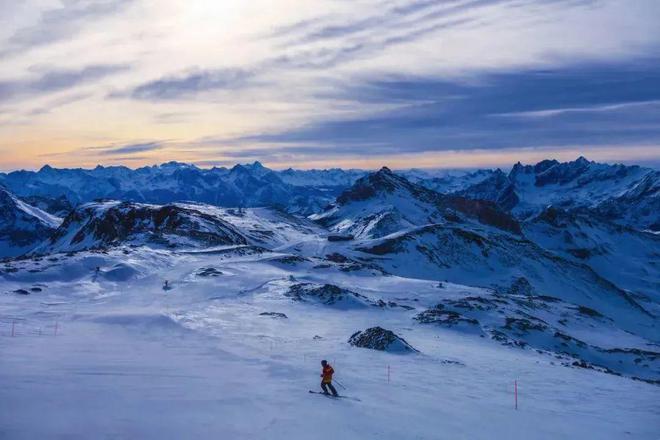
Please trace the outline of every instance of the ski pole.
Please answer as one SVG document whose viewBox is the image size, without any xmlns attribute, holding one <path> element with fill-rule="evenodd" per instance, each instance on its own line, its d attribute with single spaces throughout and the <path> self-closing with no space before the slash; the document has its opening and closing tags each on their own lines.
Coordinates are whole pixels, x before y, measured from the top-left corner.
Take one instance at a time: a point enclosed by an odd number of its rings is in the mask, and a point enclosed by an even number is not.
<svg viewBox="0 0 660 440">
<path fill-rule="evenodd" d="M 336 380 L 333 381 L 338 384 L 342 389 L 346 390 L 346 387 L 341 384 L 341 383 Z"/>
</svg>

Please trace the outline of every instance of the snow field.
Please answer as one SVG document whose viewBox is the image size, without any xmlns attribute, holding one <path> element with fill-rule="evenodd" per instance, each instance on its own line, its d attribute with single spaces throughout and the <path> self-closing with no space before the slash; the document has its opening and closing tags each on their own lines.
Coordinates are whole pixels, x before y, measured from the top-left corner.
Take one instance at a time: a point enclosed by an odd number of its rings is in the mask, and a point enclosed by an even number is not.
<svg viewBox="0 0 660 440">
<path fill-rule="evenodd" d="M 52 263 L 69 278 L 60 282 L 46 269 L 42 272 L 19 271 L 11 281 L 1 280 L 5 291 L 42 282 L 45 290 L 27 295 L 0 294 L 0 438 L 94 438 L 378 439 L 487 439 L 658 438 L 660 406 L 655 385 L 590 370 L 567 368 L 550 356 L 498 345 L 483 338 L 412 321 L 414 314 L 435 303 L 438 296 L 460 296 L 480 289 L 447 283 L 439 290 L 436 282 L 324 269 L 310 271 L 306 265 L 285 265 L 268 262 L 272 255 L 223 258 L 207 254 L 176 254 L 142 248 L 125 255 L 117 249 L 105 255 L 84 253 Z M 283 295 L 292 282 L 332 283 L 370 297 L 415 306 L 416 310 L 371 307 L 344 310 L 316 302 L 295 302 Z M 396 332 L 422 353 L 399 355 L 352 347 L 345 342 L 353 332 L 377 325 Z M 335 400 L 306 392 L 318 388 L 321 359 L 328 359 L 335 368 L 340 392 L 362 401 Z M 47 327 L 56 319 L 60 326 L 58 335 L 23 331 L 12 337 L 5 332 L 5 318 L 21 319 L 20 329 Z M 132 269 L 127 277 L 103 277 L 120 263 Z M 212 278 L 196 275 L 201 267 L 214 267 L 223 274 Z M 519 410 L 514 410 L 513 381 L 518 380 Z M 288 319 L 260 316 L 262 312 L 286 313 Z M 163 290 L 164 279 L 170 280 L 172 290 Z"/>
</svg>

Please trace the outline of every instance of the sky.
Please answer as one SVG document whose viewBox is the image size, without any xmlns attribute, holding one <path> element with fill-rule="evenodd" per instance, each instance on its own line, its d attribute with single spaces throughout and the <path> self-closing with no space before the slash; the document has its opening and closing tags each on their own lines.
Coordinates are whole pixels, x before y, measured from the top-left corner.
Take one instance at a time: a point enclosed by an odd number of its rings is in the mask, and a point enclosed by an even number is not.
<svg viewBox="0 0 660 440">
<path fill-rule="evenodd" d="M 582 155 L 592 160 L 660 166 L 660 0 L 331 0 L 0 0 L 0 170 L 37 169 L 46 164 L 65 168 L 120 164 L 134 167 L 175 160 L 210 167 L 257 161 L 273 168 L 375 168 L 386 164 L 391 167 L 468 168 L 506 166 L 518 161 L 530 163 L 547 158 L 570 160 Z"/>
</svg>

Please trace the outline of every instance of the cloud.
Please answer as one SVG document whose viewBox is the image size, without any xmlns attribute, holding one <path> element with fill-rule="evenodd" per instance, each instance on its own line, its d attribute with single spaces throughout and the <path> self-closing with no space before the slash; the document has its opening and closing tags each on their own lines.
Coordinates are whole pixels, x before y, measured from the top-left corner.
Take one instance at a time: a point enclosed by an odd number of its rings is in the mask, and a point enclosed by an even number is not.
<svg viewBox="0 0 660 440">
<path fill-rule="evenodd" d="M 105 156 L 132 155 L 131 154 L 148 152 L 158 150 L 164 148 L 166 142 L 162 141 L 151 141 L 147 142 L 136 143 L 121 145 L 113 145 L 94 147 L 87 147 L 82 149 L 81 151 Z"/>
<path fill-rule="evenodd" d="M 41 95 L 73 88 L 85 84 L 89 84 L 108 76 L 128 70 L 129 66 L 121 64 L 101 64 L 97 65 L 92 65 L 73 70 L 69 70 L 59 69 L 42 72 L 35 78 L 27 79 L 13 80 L 0 82 L 0 102 L 37 95 Z"/>
<path fill-rule="evenodd" d="M 357 42 L 348 42 L 337 47 L 324 47 L 312 49 L 303 49 L 292 54 L 282 55 L 266 59 L 249 67 L 249 69 L 225 68 L 184 73 L 146 82 L 127 92 L 112 93 L 110 97 L 115 98 L 130 97 L 134 99 L 154 101 L 163 100 L 195 99 L 204 93 L 220 90 L 237 90 L 252 86 L 273 86 L 273 84 L 267 84 L 266 77 L 297 70 L 322 70 L 332 68 L 353 60 L 360 59 L 391 46 L 412 41 L 426 34 L 440 30 L 467 24 L 471 20 L 465 19 L 457 19 L 401 33 L 384 38 L 367 39 Z M 257 81 L 260 77 L 265 80 Z"/>
<path fill-rule="evenodd" d="M 229 68 L 231 69 L 222 69 L 190 72 L 175 76 L 171 76 L 160 79 L 147 82 L 134 88 L 128 95 L 134 99 L 147 100 L 164 100 L 177 99 L 196 96 L 201 93 L 222 89 L 235 89 L 244 86 L 254 74 L 251 72 L 240 69 Z"/>
<path fill-rule="evenodd" d="M 0 52 L 0 58 L 21 53 L 34 48 L 70 38 L 77 33 L 86 25 L 106 16 L 116 14 L 131 4 L 134 0 L 70 0 L 62 2 L 62 6 L 44 11 L 39 17 L 35 24 L 21 28 L 11 35 Z"/>
<path fill-rule="evenodd" d="M 652 108 L 660 104 L 659 100 L 650 100 L 648 101 L 636 101 L 602 105 L 596 105 L 581 107 L 554 108 L 542 110 L 514 112 L 496 114 L 490 115 L 496 117 L 530 119 L 545 118 L 551 118 L 569 114 L 603 112 L 609 112 L 621 110 L 631 110 L 636 108 L 642 110 L 646 107 Z"/>
<path fill-rule="evenodd" d="M 387 40 L 387 35 L 403 31 L 407 33 L 412 29 L 426 28 L 441 24 L 438 20 L 444 19 L 488 5 L 510 3 L 510 0 L 472 0 L 468 1 L 452 0 L 444 2 L 425 0 L 417 0 L 406 4 L 383 8 L 377 7 L 372 8 L 366 16 L 359 15 L 328 17 L 316 20 L 308 20 L 277 29 L 270 37 L 286 37 L 286 45 L 306 44 L 317 42 L 325 42 L 329 40 L 344 39 L 348 37 L 363 37 L 369 34 L 371 39 L 376 34 L 385 35 Z"/>
<path fill-rule="evenodd" d="M 460 2 L 408 23 L 397 22 L 397 26 L 387 26 L 387 22 L 394 22 L 394 17 L 405 18 L 417 12 L 437 6 L 437 2 L 425 1 L 417 1 L 405 6 L 391 8 L 385 14 L 377 15 L 345 24 L 334 24 L 315 27 L 316 21 L 302 22 L 276 31 L 270 38 L 292 34 L 304 29 L 304 33 L 286 45 L 303 46 L 276 56 L 265 58 L 245 68 L 222 68 L 184 72 L 149 81 L 139 85 L 128 92 L 113 93 L 111 97 L 130 97 L 134 99 L 155 101 L 198 98 L 202 93 L 220 90 L 236 90 L 247 87 L 264 85 L 265 81 L 256 82 L 255 79 L 289 73 L 298 70 L 326 70 L 354 60 L 367 58 L 392 46 L 410 42 L 437 31 L 463 26 L 471 22 L 471 18 L 455 16 L 475 6 L 503 2 L 502 0 L 473 0 L 465 4 Z M 309 44 L 318 41 L 324 43 L 328 40 L 342 37 L 338 43 L 324 44 L 319 47 L 313 47 Z M 357 34 L 354 38 L 346 39 L 353 34 Z"/>
<path fill-rule="evenodd" d="M 56 109 L 67 105 L 76 102 L 86 99 L 93 95 L 89 93 L 76 93 L 68 95 L 49 101 L 45 105 L 34 108 L 29 111 L 29 115 L 38 115 L 47 114 Z"/>
<path fill-rule="evenodd" d="M 622 63 L 601 63 L 581 64 L 555 69 L 502 72 L 483 76 L 477 81 L 464 82 L 412 77 L 388 78 L 347 85 L 338 91 L 336 98 L 351 98 L 357 107 L 368 103 L 397 104 L 396 109 L 355 117 L 321 121 L 284 131 L 258 134 L 225 140 L 224 145 L 242 145 L 253 149 L 249 155 L 259 155 L 255 147 L 272 148 L 282 152 L 327 155 L 350 154 L 358 149 L 363 155 L 451 150 L 492 149 L 543 146 L 632 144 L 660 138 L 660 64 L 644 59 Z"/>
</svg>

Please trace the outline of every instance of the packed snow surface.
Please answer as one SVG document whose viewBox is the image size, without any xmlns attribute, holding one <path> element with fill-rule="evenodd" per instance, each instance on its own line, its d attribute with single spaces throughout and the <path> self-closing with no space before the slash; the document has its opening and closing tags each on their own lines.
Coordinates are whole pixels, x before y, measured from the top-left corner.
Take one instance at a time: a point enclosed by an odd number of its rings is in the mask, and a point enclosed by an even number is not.
<svg viewBox="0 0 660 440">
<path fill-rule="evenodd" d="M 448 283 L 373 274 L 370 270 L 341 271 L 341 265 L 275 253 L 212 253 L 120 247 L 108 251 L 62 254 L 10 262 L 3 267 L 0 298 L 0 389 L 0 438 L 17 439 L 52 438 L 143 438 L 166 439 L 195 438 L 334 439 L 487 439 L 658 438 L 658 385 L 590 369 L 569 367 L 571 359 L 500 345 L 472 333 L 415 322 L 413 317 L 444 299 L 456 299 L 488 293 L 483 289 Z M 377 326 L 393 331 L 421 352 L 404 355 L 349 346 L 347 340 L 354 332 Z M 340 307 L 324 301 L 298 301 L 289 294 L 291 287 L 303 283 L 313 286 L 331 284 L 359 295 L 366 307 Z M 307 392 L 319 389 L 320 359 L 327 359 L 335 368 L 340 393 L 359 400 L 331 398 Z M 514 406 L 514 380 L 518 385 L 518 410 Z M 287 318 L 275 318 L 265 312 L 283 313 Z M 13 292 L 27 288 L 28 295 Z"/>
</svg>

